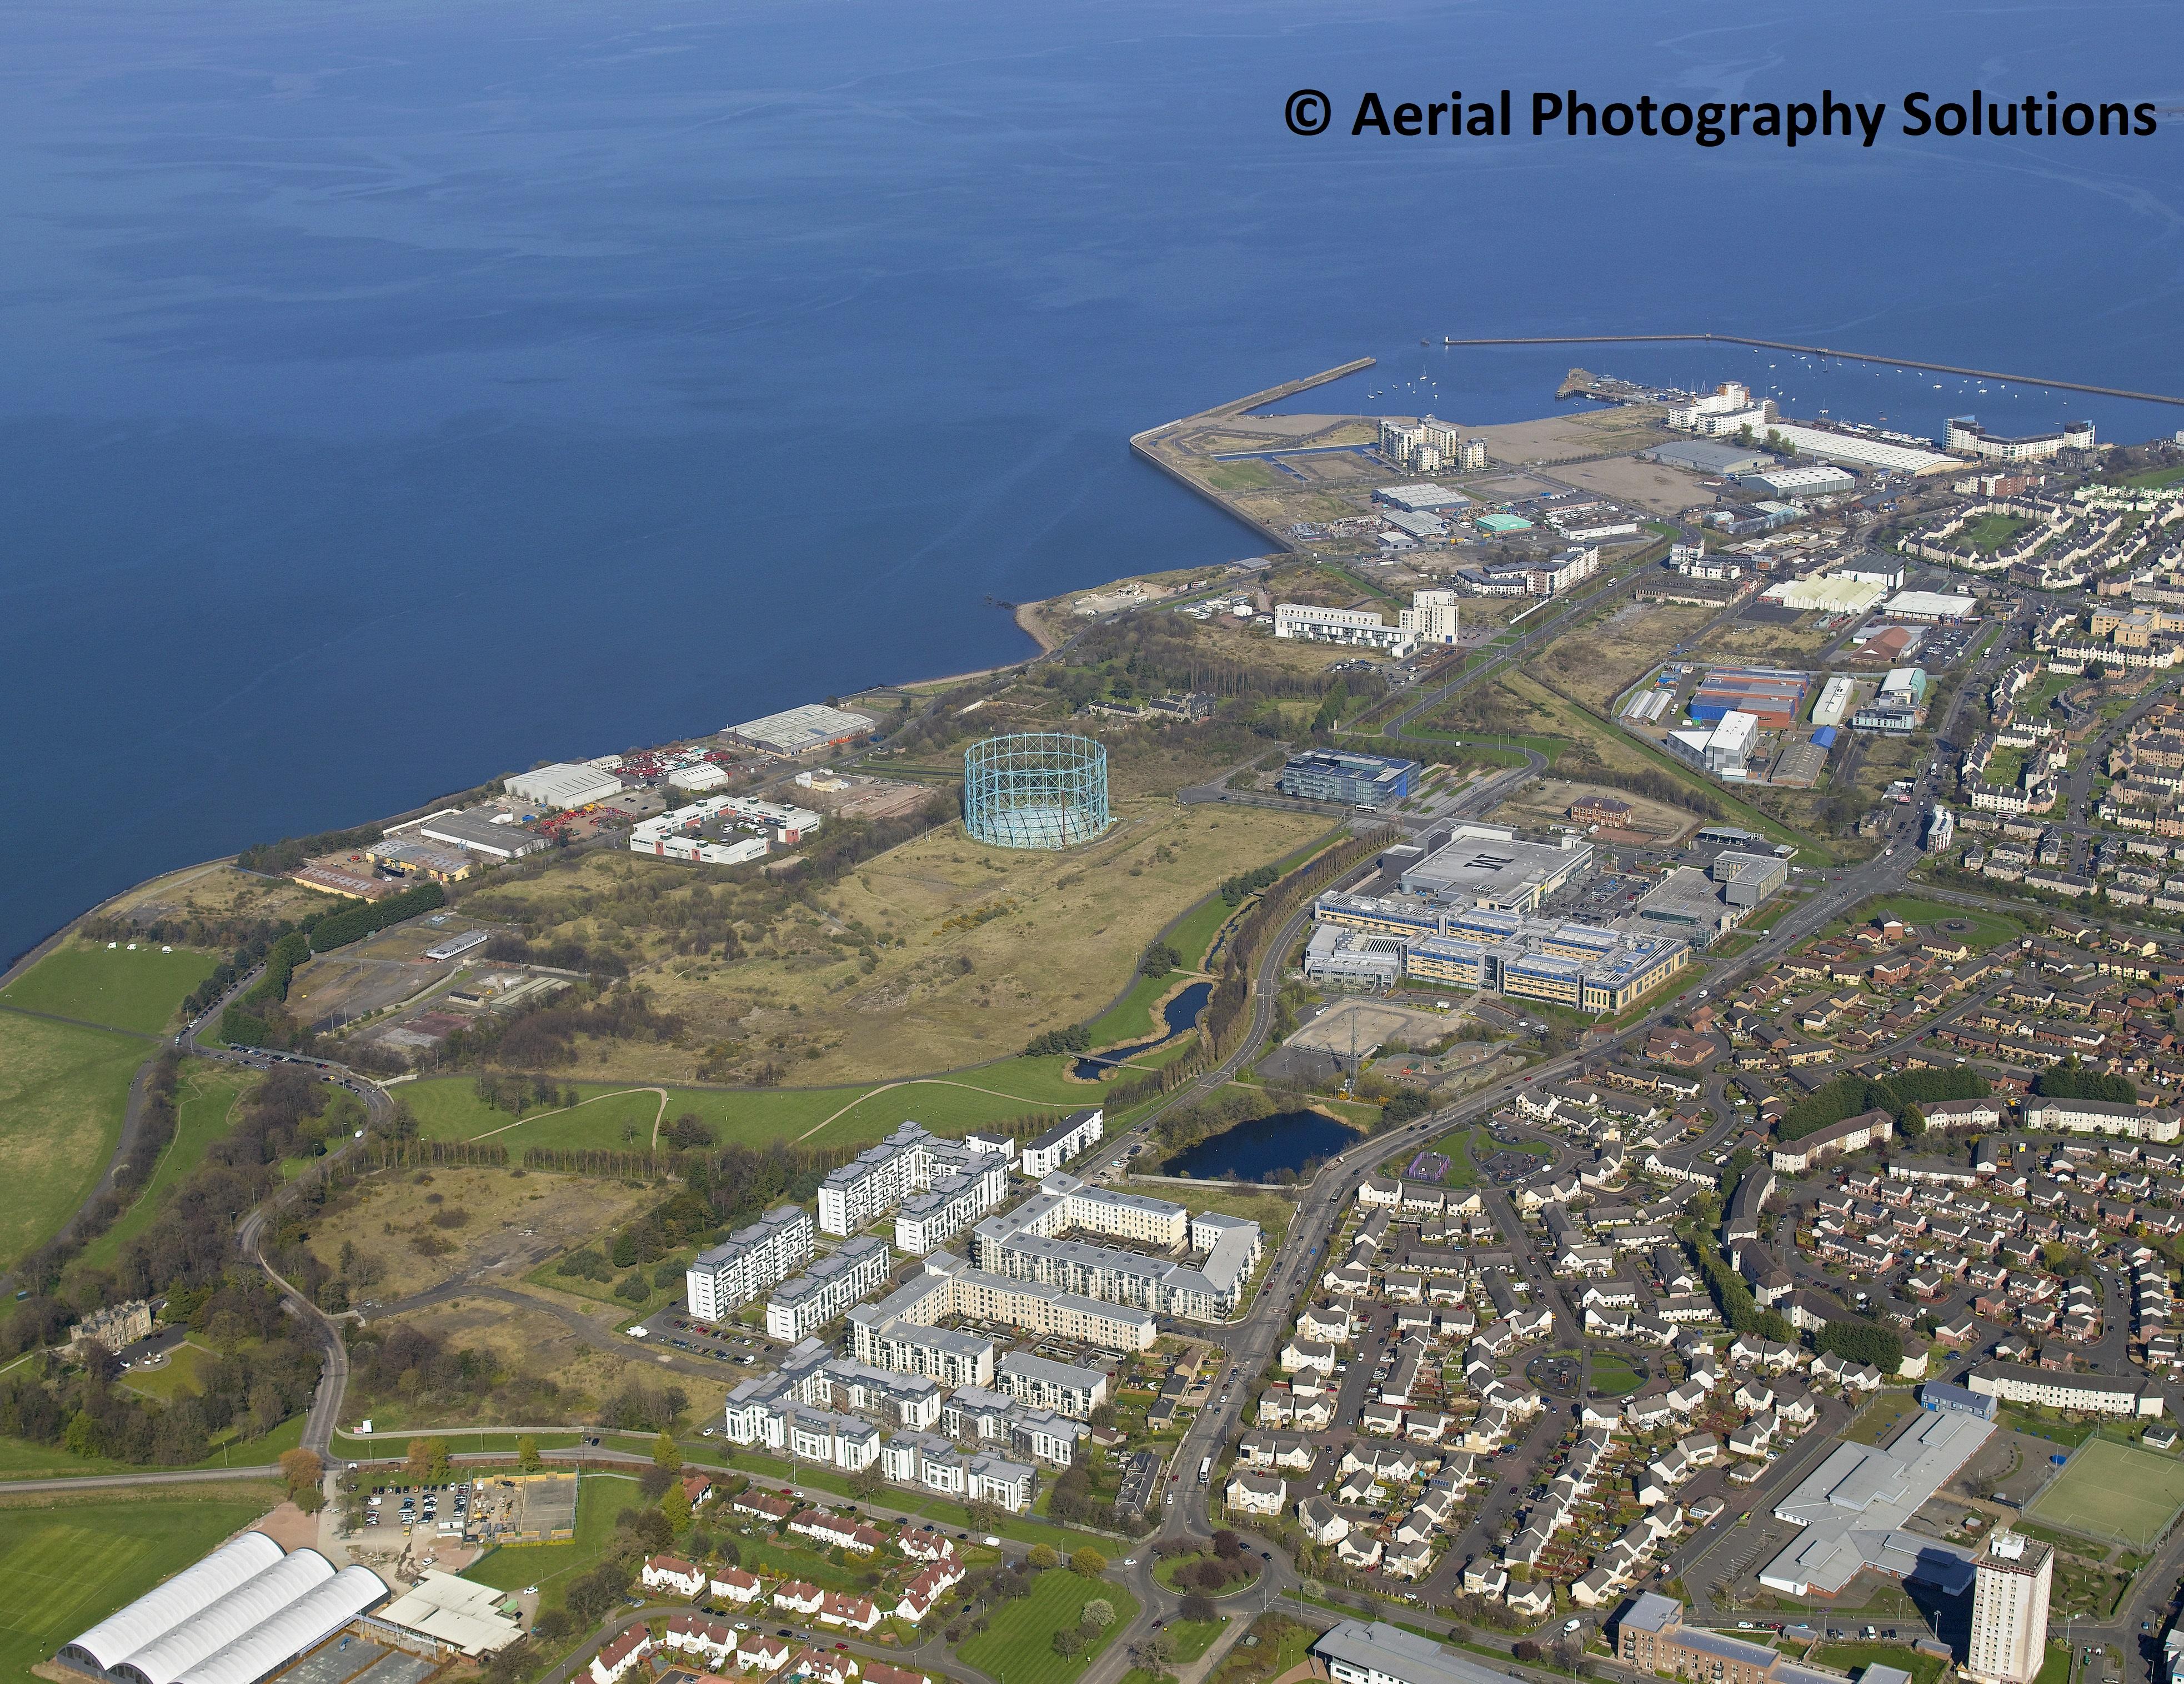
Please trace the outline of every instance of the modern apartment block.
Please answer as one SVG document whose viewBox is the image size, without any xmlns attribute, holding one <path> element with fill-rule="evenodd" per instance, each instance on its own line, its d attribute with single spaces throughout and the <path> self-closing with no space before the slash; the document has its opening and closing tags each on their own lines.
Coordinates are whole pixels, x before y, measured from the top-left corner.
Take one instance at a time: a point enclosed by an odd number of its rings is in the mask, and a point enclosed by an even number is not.
<svg viewBox="0 0 2184 1684">
<path fill-rule="evenodd" d="M 1104 1110 L 1097 1107 L 1076 1111 L 1023 1146 L 1019 1164 L 1023 1174 L 1034 1179 L 1044 1178 L 1098 1142 L 1104 1135 Z"/>
<path fill-rule="evenodd" d="M 993 1388 L 1030 1406 L 1084 1419 L 1108 1398 L 1108 1375 L 1100 1369 L 1055 1361 L 1021 1351 L 1005 1353 L 996 1365 Z"/>
<path fill-rule="evenodd" d="M 820 1259 L 802 1274 L 777 1288 L 766 1307 L 766 1327 L 770 1336 L 791 1341 L 803 1340 L 885 1284 L 889 1277 L 891 1255 L 886 1242 L 867 1235 L 852 1240 L 831 1256 Z"/>
<path fill-rule="evenodd" d="M 1221 1320 L 1240 1307 L 1260 1249 L 1260 1230 L 1256 1224 L 1237 1221 L 1209 1222 L 1201 1230 L 1212 1244 L 1196 1265 L 1054 1235 L 1085 1230 L 1167 1248 L 1189 1241 L 1192 1227 L 1183 1207 L 1085 1185 L 1073 1177 L 1056 1174 L 1042 1183 L 1041 1192 L 1010 1212 L 983 1220 L 972 1230 L 973 1254 L 980 1269 L 1011 1280 L 1035 1281 L 1075 1294 L 1196 1320 Z"/>
<path fill-rule="evenodd" d="M 1114 1351 L 1149 1350 L 1157 1335 L 1156 1317 L 1145 1310 L 1108 1302 L 1028 1280 L 1014 1280 L 985 1271 L 952 1252 L 933 1252 L 925 1257 L 925 1273 L 875 1304 L 856 1306 L 850 1313 L 854 1352 L 860 1361 L 890 1366 L 899 1358 L 918 1361 L 969 1362 L 961 1347 L 971 1335 L 950 1333 L 944 1343 L 938 1324 L 951 1317 L 964 1316 Z"/>
<path fill-rule="evenodd" d="M 921 1285 L 915 1281 L 879 1305 L 859 1305 L 849 1312 L 854 1353 L 859 1361 L 934 1379 L 944 1385 L 989 1386 L 995 1381 L 994 1342 L 980 1335 L 886 1315 L 886 1307 Z"/>
<path fill-rule="evenodd" d="M 1278 638 L 1330 643 L 1373 649 L 1400 661 L 1415 651 L 1418 634 L 1399 625 L 1389 626 L 1375 609 L 1356 610 L 1283 603 L 1275 605 L 1274 636 Z"/>
<path fill-rule="evenodd" d="M 897 1436 L 888 1441 L 882 1451 L 882 1468 L 889 1479 L 905 1485 L 918 1485 L 961 1501 L 986 1501 L 1017 1514 L 1031 1508 L 1037 1479 L 1033 1466 L 979 1451 L 965 1450 L 938 1435 Z"/>
<path fill-rule="evenodd" d="M 699 1254 L 686 1272 L 686 1307 L 693 1318 L 709 1322 L 724 1319 L 787 1277 L 811 1256 L 816 1232 L 811 1214 L 799 1206 L 783 1206 L 767 1213 L 759 1222 L 733 1234 L 727 1241 Z"/>
<path fill-rule="evenodd" d="M 951 1394 L 944 1407 L 942 1419 L 945 1430 L 956 1439 L 1002 1442 L 1056 1466 L 1067 1467 L 1077 1459 L 1077 1445 L 1089 1436 L 1090 1430 L 1084 1422 L 1028 1405 L 1009 1394 L 966 1386 Z"/>
<path fill-rule="evenodd" d="M 916 1255 L 929 1250 L 967 1228 L 979 1215 L 1001 1203 L 1007 1195 L 1007 1159 L 976 1135 L 961 1141 L 938 1138 L 916 1122 L 906 1122 L 880 1143 L 827 1175 L 818 1192 L 818 1228 L 837 1235 L 855 1233 L 890 1210 L 901 1207 L 894 1225 L 897 1247 Z"/>
<path fill-rule="evenodd" d="M 1994 1532 L 1975 1560 L 1975 1579 L 1965 1675 L 1977 1684 L 2033 1684 L 2044 1664 L 2053 1559 L 2050 1546 L 2007 1530 Z"/>
</svg>

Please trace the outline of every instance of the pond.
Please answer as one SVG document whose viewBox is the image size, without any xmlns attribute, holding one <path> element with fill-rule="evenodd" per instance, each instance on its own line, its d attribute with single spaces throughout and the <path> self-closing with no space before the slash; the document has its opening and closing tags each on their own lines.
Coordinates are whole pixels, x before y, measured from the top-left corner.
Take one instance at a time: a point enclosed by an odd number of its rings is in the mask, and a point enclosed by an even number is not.
<svg viewBox="0 0 2184 1684">
<path fill-rule="evenodd" d="M 1213 984 L 1201 980 L 1181 990 L 1162 1008 L 1166 1033 L 1150 1040 L 1079 1058 L 1072 1068 L 1072 1074 L 1081 1079 L 1105 1079 L 1130 1059 L 1163 1045 L 1191 1029 L 1209 999 Z"/>
<path fill-rule="evenodd" d="M 1311 1108 L 1277 1113 L 1241 1124 L 1202 1140 L 1167 1162 L 1162 1173 L 1208 1179 L 1255 1180 L 1283 1169 L 1302 1172 L 1307 1165 L 1345 1150 L 1361 1137 L 1356 1130 L 1328 1114 Z"/>
</svg>

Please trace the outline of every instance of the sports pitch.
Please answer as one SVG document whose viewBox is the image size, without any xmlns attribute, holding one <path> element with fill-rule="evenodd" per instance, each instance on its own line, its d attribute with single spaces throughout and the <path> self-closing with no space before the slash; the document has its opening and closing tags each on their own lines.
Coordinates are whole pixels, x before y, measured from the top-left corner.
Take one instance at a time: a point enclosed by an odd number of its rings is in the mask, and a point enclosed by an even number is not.
<svg viewBox="0 0 2184 1684">
<path fill-rule="evenodd" d="M 0 1680 L 28 1679 L 31 1666 L 130 1600 L 184 1568 L 265 1512 L 276 1492 L 259 1500 L 223 1497 L 85 1503 L 47 1509 L 9 1508 L 0 1520 Z"/>
<path fill-rule="evenodd" d="M 2037 1497 L 2028 1512 L 2034 1520 L 2089 1536 L 2142 1546 L 2157 1536 L 2184 1505 L 2184 1460 L 2098 1437 L 2086 1439 L 2058 1476 Z"/>
</svg>

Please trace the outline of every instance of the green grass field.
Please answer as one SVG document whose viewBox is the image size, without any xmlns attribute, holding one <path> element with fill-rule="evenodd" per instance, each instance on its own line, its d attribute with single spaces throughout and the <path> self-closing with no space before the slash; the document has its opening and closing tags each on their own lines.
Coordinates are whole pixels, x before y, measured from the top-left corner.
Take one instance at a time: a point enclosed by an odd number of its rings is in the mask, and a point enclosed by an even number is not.
<svg viewBox="0 0 2184 1684">
<path fill-rule="evenodd" d="M 1139 1604 L 1126 1587 L 1106 1580 L 1087 1579 L 1059 1567 L 1039 1574 L 1028 1595 L 1006 1603 L 992 1613 L 988 1630 L 968 1637 L 958 1648 L 965 1662 L 1008 1684 L 1070 1684 L 1134 1617 Z M 1117 1618 L 1088 1649 L 1067 1660 L 1054 1650 L 1051 1641 L 1056 1631 L 1078 1625 L 1084 1603 L 1102 1597 L 1114 1607 Z"/>
<path fill-rule="evenodd" d="M 158 1034 L 173 1020 L 183 1000 L 209 976 L 220 961 L 214 954 L 181 948 L 164 953 L 157 945 L 141 945 L 135 950 L 71 941 L 54 950 L 0 994 L 0 1001 L 14 1006 L 148 1034 Z"/>
<path fill-rule="evenodd" d="M 1961 939 L 1968 947 L 1978 951 L 2023 938 L 2026 928 L 2015 919 L 1997 912 L 1922 899 L 1908 894 L 1877 898 L 1859 906 L 1847 923 L 1830 926 L 1830 933 L 1869 923 L 1878 913 L 1891 912 L 1925 935 Z M 1947 922 L 1963 922 L 1971 928 L 1961 932 L 1947 930 L 1942 927 Z"/>
<path fill-rule="evenodd" d="M 1884 1642 L 1825 1642 L 1816 1646 L 1810 1658 L 1815 1663 L 1850 1672 L 1876 1664 L 1892 1667 L 1910 1673 L 1913 1684 L 1935 1684 L 1947 1665 L 1941 1657 L 1926 1654 L 1908 1647 Z"/>
<path fill-rule="evenodd" d="M 1221 928 L 1235 910 L 1217 893 L 1192 912 L 1186 914 L 1167 939 L 1179 955 L 1184 966 L 1194 968 L 1203 967 L 1210 948 Z"/>
<path fill-rule="evenodd" d="M 1646 1378 L 1621 1357 L 1609 1352 L 1596 1350 L 1591 1356 L 1590 1371 L 1591 1389 L 1596 1392 L 1610 1397 L 1619 1397 L 1637 1391 Z"/>
<path fill-rule="evenodd" d="M 1184 973 L 1173 973 L 1159 978 L 1140 976 L 1123 1000 L 1094 1020 L 1088 1027 L 1094 1047 L 1103 1047 L 1144 1039 L 1165 1031 L 1164 1023 L 1156 1030 L 1154 1012 L 1157 1002 L 1171 990 L 1194 979 Z"/>
<path fill-rule="evenodd" d="M 192 1562 L 268 1510 L 274 1497 L 269 1490 L 262 1499 L 229 1492 L 203 1497 L 100 1502 L 42 1508 L 13 1508 L 0 1511 L 0 1681 L 29 1680 L 32 1665 L 48 1659 L 59 1647 Z"/>
<path fill-rule="evenodd" d="M 1100 1101 L 1097 1085 L 1068 1079 L 1069 1057 L 1015 1057 L 950 1076 L 824 1089 L 749 1090 L 667 1088 L 666 1118 L 693 1112 L 714 1129 L 720 1141 L 762 1145 L 779 1138 L 825 1146 L 878 1140 L 905 1120 L 915 1119 L 943 1134 L 956 1134 L 1037 1109 L 1061 1113 Z M 519 1158 L 524 1146 L 620 1147 L 632 1144 L 623 1131 L 632 1127 L 637 1146 L 648 1145 L 661 1104 L 659 1093 L 623 1083 L 573 1083 L 584 1101 L 573 1112 L 539 1107 L 521 1118 L 481 1102 L 470 1079 L 447 1077 L 402 1084 L 391 1090 L 411 1107 L 426 1139 L 498 1140 Z"/>
<path fill-rule="evenodd" d="M 84 1262 L 95 1268 L 110 1268 L 117 1262 L 126 1242 L 151 1224 L 170 1190 L 198 1165 L 209 1145 L 226 1132 L 237 1096 L 258 1079 L 254 1073 L 192 1059 L 183 1065 L 179 1079 L 176 1133 L 136 1202 L 84 1251 Z"/>
<path fill-rule="evenodd" d="M 1974 549 L 1990 555 L 2020 534 L 2033 523 L 2029 518 L 2002 513 L 1990 513 L 1972 522 L 1960 535 Z"/>
<path fill-rule="evenodd" d="M 119 1138 L 131 1079 L 149 1050 L 144 1040 L 0 1011 L 0 1183 L 18 1190 L 0 1205 L 0 1266 L 10 1265 L 57 1232 L 98 1182 Z"/>
<path fill-rule="evenodd" d="M 2039 1495 L 2028 1512 L 2036 1520 L 2081 1535 L 2142 1546 L 2161 1531 L 2184 1504 L 2184 1461 L 2098 1437 L 2086 1440 L 2073 1454 L 2068 1465 Z"/>
<path fill-rule="evenodd" d="M 1176 1643 L 1173 1661 L 1185 1665 L 1202 1657 L 1228 1623 L 1225 1616 L 1206 1621 L 1171 1620 L 1164 1629 Z"/>
</svg>

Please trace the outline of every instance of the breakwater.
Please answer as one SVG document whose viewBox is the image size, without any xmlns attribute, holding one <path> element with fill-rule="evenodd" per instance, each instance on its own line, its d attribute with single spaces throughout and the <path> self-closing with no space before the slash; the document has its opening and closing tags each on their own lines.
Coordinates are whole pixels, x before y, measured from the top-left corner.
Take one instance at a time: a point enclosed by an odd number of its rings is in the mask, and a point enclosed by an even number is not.
<svg viewBox="0 0 2184 1684">
<path fill-rule="evenodd" d="M 1284 534 L 1241 510 L 1207 486 L 1191 478 L 1151 449 L 1150 442 L 1185 427 L 1235 415 L 1375 365 L 1377 359 L 1365 356 L 1138 432 L 1128 441 L 1131 452 L 1196 495 L 1212 502 L 1224 513 L 1252 528 L 1284 552 L 1295 553 L 1299 547 Z"/>
<path fill-rule="evenodd" d="M 2079 382 L 2048 378 L 1731 334 L 1703 332 L 1698 333 L 1522 336 L 1463 338 L 1444 337 L 1440 343 L 1447 348 L 1566 344 L 1711 343 L 1734 344 L 2001 382 L 2184 407 L 2184 398 Z"/>
</svg>

